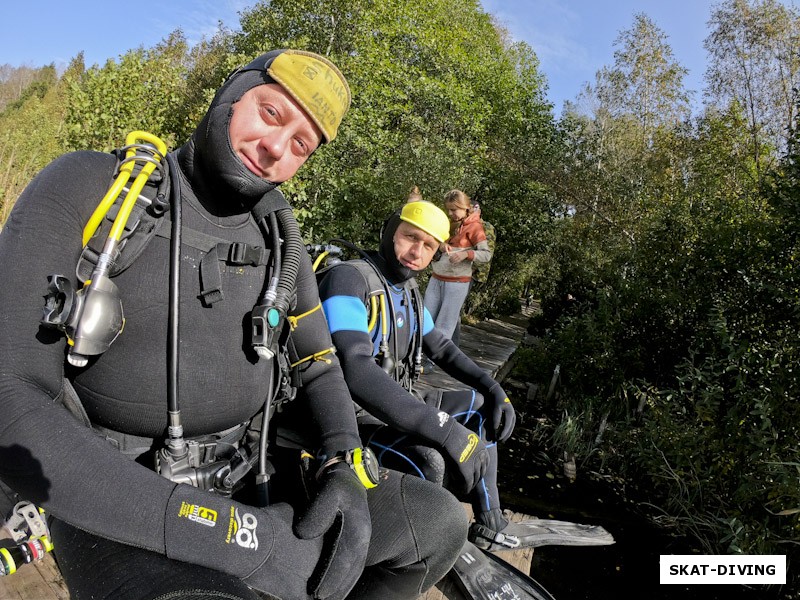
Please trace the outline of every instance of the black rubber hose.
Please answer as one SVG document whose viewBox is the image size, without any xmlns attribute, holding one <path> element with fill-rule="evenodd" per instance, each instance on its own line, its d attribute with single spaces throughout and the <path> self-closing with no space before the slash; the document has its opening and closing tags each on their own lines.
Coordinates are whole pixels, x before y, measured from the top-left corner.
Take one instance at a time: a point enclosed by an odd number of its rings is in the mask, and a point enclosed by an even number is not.
<svg viewBox="0 0 800 600">
<path fill-rule="evenodd" d="M 284 313 L 288 313 L 291 299 L 295 291 L 297 277 L 305 247 L 300 231 L 291 209 L 287 208 L 278 210 L 276 215 L 281 227 L 281 232 L 284 237 L 284 253 L 281 267 L 282 275 L 279 281 L 276 302 L 276 307 Z"/>
<path fill-rule="evenodd" d="M 170 172 L 171 188 L 170 200 L 171 228 L 169 276 L 168 325 L 167 374 L 168 384 L 167 393 L 168 409 L 170 414 L 179 415 L 179 385 L 178 381 L 179 363 L 179 305 L 181 226 L 181 197 L 180 174 L 179 169 L 172 154 L 167 154 L 166 158 Z"/>
</svg>

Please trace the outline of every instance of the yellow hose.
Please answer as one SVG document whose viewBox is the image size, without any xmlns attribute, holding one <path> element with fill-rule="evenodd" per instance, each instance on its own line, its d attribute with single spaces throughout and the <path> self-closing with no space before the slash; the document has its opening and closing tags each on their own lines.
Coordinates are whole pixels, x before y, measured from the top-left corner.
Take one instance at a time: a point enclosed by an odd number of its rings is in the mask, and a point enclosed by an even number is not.
<svg viewBox="0 0 800 600">
<path fill-rule="evenodd" d="M 385 294 L 381 294 L 381 315 L 382 335 L 383 339 L 386 339 L 388 329 L 387 325 L 386 310 L 385 298 Z"/>
<path fill-rule="evenodd" d="M 320 254 L 315 260 L 312 266 L 314 273 L 317 269 L 319 265 L 322 261 L 329 253 L 330 252 L 326 251 Z"/>
<path fill-rule="evenodd" d="M 368 324 L 368 332 L 372 331 L 376 325 L 378 313 L 377 305 L 376 296 L 371 296 L 370 301 L 370 320 Z"/>
<path fill-rule="evenodd" d="M 83 246 L 87 244 L 130 178 L 134 167 L 135 159 L 121 165 L 119 174 L 93 213 L 86 225 L 83 232 Z M 120 240 L 126 224 L 137 198 L 155 168 L 157 164 L 147 161 L 129 191 L 112 226 L 109 238 Z M 152 157 L 159 163 L 167 153 L 166 145 L 161 139 L 154 135 L 143 131 L 135 131 L 128 134 L 125 144 L 131 147 L 139 141 L 153 144 L 157 151 Z M 136 156 L 136 148 L 130 147 L 126 153 L 126 159 Z"/>
</svg>

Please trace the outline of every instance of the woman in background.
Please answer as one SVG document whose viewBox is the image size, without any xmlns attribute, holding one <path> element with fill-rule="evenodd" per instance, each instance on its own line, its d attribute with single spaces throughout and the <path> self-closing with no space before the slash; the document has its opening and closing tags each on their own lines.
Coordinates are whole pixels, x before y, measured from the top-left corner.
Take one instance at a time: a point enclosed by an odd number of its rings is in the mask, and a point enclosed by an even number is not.
<svg viewBox="0 0 800 600">
<path fill-rule="evenodd" d="M 469 196 L 461 190 L 454 189 L 445 194 L 444 202 L 445 210 L 451 222 L 450 239 L 441 245 L 441 255 L 432 265 L 433 273 L 425 292 L 424 303 L 434 320 L 435 326 L 446 338 L 451 339 L 460 317 L 461 309 L 469 290 L 474 263 L 488 263 L 492 255 L 480 217 L 480 213 L 473 211 L 472 202 Z"/>
</svg>

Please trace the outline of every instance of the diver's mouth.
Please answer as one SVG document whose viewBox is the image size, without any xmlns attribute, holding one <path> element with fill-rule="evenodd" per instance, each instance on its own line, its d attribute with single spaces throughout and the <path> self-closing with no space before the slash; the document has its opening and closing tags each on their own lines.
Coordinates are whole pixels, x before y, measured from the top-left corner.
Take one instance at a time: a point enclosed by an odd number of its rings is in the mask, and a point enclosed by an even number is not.
<svg viewBox="0 0 800 600">
<path fill-rule="evenodd" d="M 242 162 L 247 169 L 260 178 L 264 179 L 268 179 L 266 172 L 260 167 L 258 163 L 250 159 L 250 157 L 243 153 L 239 153 L 239 157 Z"/>
</svg>

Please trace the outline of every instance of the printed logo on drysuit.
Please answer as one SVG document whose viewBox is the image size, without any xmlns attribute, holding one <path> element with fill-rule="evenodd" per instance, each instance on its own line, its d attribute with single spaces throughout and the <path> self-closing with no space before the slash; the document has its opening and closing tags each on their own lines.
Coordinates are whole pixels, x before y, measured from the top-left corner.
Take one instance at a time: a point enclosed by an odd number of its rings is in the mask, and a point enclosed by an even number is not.
<svg viewBox="0 0 800 600">
<path fill-rule="evenodd" d="M 179 512 L 179 517 L 184 517 L 203 525 L 211 527 L 215 527 L 217 520 L 217 512 L 211 509 L 200 506 L 182 502 Z"/>
<path fill-rule="evenodd" d="M 256 531 L 258 524 L 257 518 L 251 513 L 244 513 L 240 516 L 238 509 L 232 505 L 226 543 L 235 543 L 243 548 L 256 550 L 259 544 L 257 538 Z"/>
<path fill-rule="evenodd" d="M 474 433 L 469 434 L 467 444 L 463 450 L 459 458 L 459 462 L 463 463 L 470 458 L 478 444 L 479 440 L 478 436 Z"/>
<path fill-rule="evenodd" d="M 405 321 L 403 315 L 401 314 L 402 315 L 398 315 L 396 320 L 396 324 L 398 328 L 402 328 L 404 325 Z"/>
<path fill-rule="evenodd" d="M 449 414 L 443 411 L 439 411 L 438 413 L 439 425 L 440 428 L 443 427 L 448 420 L 449 418 Z"/>
</svg>

